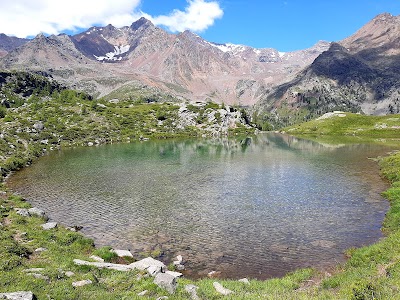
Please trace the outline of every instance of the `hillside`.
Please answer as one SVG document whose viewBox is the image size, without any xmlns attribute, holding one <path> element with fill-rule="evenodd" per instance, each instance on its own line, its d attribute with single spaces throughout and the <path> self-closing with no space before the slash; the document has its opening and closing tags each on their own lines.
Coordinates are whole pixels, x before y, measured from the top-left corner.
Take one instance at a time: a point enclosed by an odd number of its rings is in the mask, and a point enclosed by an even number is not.
<svg viewBox="0 0 400 300">
<path fill-rule="evenodd" d="M 276 126 L 285 126 L 309 120 L 330 111 L 338 110 L 350 112 L 361 112 L 371 115 L 395 114 L 400 112 L 400 76 L 398 71 L 400 64 L 399 48 L 400 38 L 400 16 L 393 16 L 389 14 L 382 14 L 377 16 L 353 35 L 337 43 L 333 43 L 328 50 L 324 52 L 315 59 L 313 63 L 298 74 L 295 79 L 276 87 L 260 101 L 256 105 L 256 109 L 267 121 Z"/>
<path fill-rule="evenodd" d="M 0 79 L 0 167 L 1 175 L 5 176 L 11 171 L 22 167 L 47 151 L 75 145 L 90 146 L 115 142 L 129 142 L 135 140 L 146 140 L 150 138 L 213 136 L 217 137 L 240 134 L 254 133 L 254 128 L 248 125 L 248 119 L 243 111 L 236 108 L 212 103 L 191 104 L 186 102 L 158 102 L 139 96 L 131 100 L 121 101 L 116 99 L 108 100 L 94 100 L 87 94 L 68 89 L 57 82 L 37 74 L 21 72 L 14 73 L 0 72 Z"/>
</svg>

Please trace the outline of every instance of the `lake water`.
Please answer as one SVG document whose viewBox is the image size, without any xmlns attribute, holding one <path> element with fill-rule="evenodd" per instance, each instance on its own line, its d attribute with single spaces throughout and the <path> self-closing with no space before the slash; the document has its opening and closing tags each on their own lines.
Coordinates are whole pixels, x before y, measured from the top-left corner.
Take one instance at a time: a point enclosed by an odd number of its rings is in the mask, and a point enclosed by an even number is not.
<svg viewBox="0 0 400 300">
<path fill-rule="evenodd" d="M 372 243 L 381 237 L 380 229 L 388 204 L 379 194 L 389 186 L 380 177 L 377 163 L 367 158 L 384 154 L 389 150 L 381 146 L 363 144 L 344 146 L 329 146 L 278 134 L 265 134 L 251 139 L 218 141 L 204 140 L 172 140 L 101 146 L 96 148 L 69 149 L 47 155 L 31 166 L 16 173 L 7 181 L 10 187 L 27 198 L 32 204 L 45 210 L 51 219 L 67 226 L 82 225 L 83 233 L 94 239 L 96 245 L 129 249 L 138 257 L 150 252 L 163 254 L 161 258 L 168 263 L 179 253 L 186 259 L 187 276 L 195 277 L 202 276 L 213 270 L 219 272 L 221 277 L 230 278 L 246 277 L 263 279 L 284 274 L 300 267 L 328 268 L 344 260 L 344 250 Z"/>
</svg>

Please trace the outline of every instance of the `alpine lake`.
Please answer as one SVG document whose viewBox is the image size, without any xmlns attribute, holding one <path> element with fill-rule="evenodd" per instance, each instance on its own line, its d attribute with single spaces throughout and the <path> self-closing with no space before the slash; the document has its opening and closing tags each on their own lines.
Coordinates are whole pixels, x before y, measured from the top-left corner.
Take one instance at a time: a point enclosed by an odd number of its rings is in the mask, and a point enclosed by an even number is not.
<svg viewBox="0 0 400 300">
<path fill-rule="evenodd" d="M 264 279 L 283 275 L 298 268 L 309 267 L 326 270 L 344 261 L 346 249 L 374 243 L 382 237 L 381 226 L 389 204 L 380 194 L 390 185 L 380 177 L 378 163 L 372 159 L 389 152 L 391 147 L 367 143 L 328 145 L 280 134 L 269 133 L 242 139 L 213 140 L 203 139 L 150 141 L 68 149 L 53 152 L 41 158 L 32 165 L 17 172 L 8 179 L 8 185 L 13 191 L 26 197 L 32 205 L 44 209 L 51 219 L 66 226 L 83 225 L 82 233 L 95 240 L 96 246 L 111 246 L 116 249 L 128 249 L 138 258 L 151 255 L 169 264 L 178 253 L 183 256 L 186 268 L 185 275 L 191 278 L 205 277 L 211 270 L 223 278 L 253 278 Z"/>
</svg>

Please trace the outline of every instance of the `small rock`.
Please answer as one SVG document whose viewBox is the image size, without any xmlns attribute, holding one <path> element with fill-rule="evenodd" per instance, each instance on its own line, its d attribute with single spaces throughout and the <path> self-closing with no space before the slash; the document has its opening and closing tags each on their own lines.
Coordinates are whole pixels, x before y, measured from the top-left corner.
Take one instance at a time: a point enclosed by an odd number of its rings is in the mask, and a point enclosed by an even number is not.
<svg viewBox="0 0 400 300">
<path fill-rule="evenodd" d="M 31 207 L 28 211 L 31 216 L 35 215 L 36 216 L 44 218 L 47 220 L 48 219 L 44 211 L 38 208 L 34 207 L 32 209 Z"/>
<path fill-rule="evenodd" d="M 38 122 L 34 124 L 33 127 L 34 129 L 38 131 L 42 131 L 44 128 L 44 124 L 42 122 Z"/>
<path fill-rule="evenodd" d="M 130 271 L 134 269 L 135 268 L 130 265 L 116 264 L 111 263 L 91 262 L 81 260 L 77 259 L 74 259 L 73 262 L 77 265 L 82 265 L 93 266 L 98 268 L 102 268 L 115 270 L 120 271 L 126 271 L 124 272 Z"/>
<path fill-rule="evenodd" d="M 75 275 L 75 273 L 71 271 L 67 271 L 64 273 L 67 277 L 71 277 Z"/>
<path fill-rule="evenodd" d="M 166 272 L 165 270 L 165 273 L 173 276 L 176 278 L 184 277 L 183 276 L 183 274 L 178 272 L 175 272 L 167 270 Z"/>
<path fill-rule="evenodd" d="M 192 300 L 200 300 L 200 299 L 197 294 L 198 287 L 194 285 L 186 285 L 185 287 L 185 291 L 190 294 Z"/>
<path fill-rule="evenodd" d="M 177 260 L 181 265 L 183 262 L 183 257 L 180 255 L 177 256 Z"/>
<path fill-rule="evenodd" d="M 30 215 L 28 209 L 20 208 L 15 208 L 17 214 L 22 216 L 25 217 L 30 217 Z"/>
<path fill-rule="evenodd" d="M 7 293 L 0 293 L 0 299 L 15 300 L 32 300 L 36 299 L 36 298 L 32 292 L 20 291 L 21 292 Z"/>
<path fill-rule="evenodd" d="M 222 272 L 212 271 L 210 272 L 206 275 L 210 278 L 214 278 L 218 277 L 221 273 Z"/>
<path fill-rule="evenodd" d="M 114 249 L 110 251 L 116 254 L 120 257 L 133 257 L 132 253 L 128 250 L 122 250 Z"/>
<path fill-rule="evenodd" d="M 56 223 L 58 222 L 47 222 L 49 223 L 43 224 L 41 226 L 44 230 L 48 230 L 56 228 L 58 224 Z"/>
<path fill-rule="evenodd" d="M 185 266 L 181 264 L 177 264 L 176 266 L 175 264 L 175 269 L 179 271 L 181 271 L 185 270 Z"/>
<path fill-rule="evenodd" d="M 162 271 L 162 268 L 159 266 L 149 266 L 151 267 L 147 268 L 147 271 L 149 275 L 154 277 L 155 276 L 159 273 L 163 272 Z"/>
<path fill-rule="evenodd" d="M 94 255 L 93 255 L 89 257 L 91 259 L 98 262 L 104 262 L 104 258 L 103 260 L 101 257 Z"/>
<path fill-rule="evenodd" d="M 83 281 L 73 282 L 72 285 L 74 287 L 81 287 L 87 285 L 92 284 L 92 281 L 90 280 L 81 280 Z"/>
<path fill-rule="evenodd" d="M 163 296 L 156 299 L 157 300 L 164 300 L 169 298 L 167 296 Z"/>
<path fill-rule="evenodd" d="M 137 294 L 139 296 L 145 296 L 148 292 L 148 290 L 145 290 Z"/>
<path fill-rule="evenodd" d="M 161 288 L 162 288 L 166 290 L 171 294 L 172 294 L 175 292 L 177 284 L 176 282 L 176 278 L 174 276 L 164 273 L 160 273 L 158 274 L 157 274 L 154 280 L 154 283 Z"/>
<path fill-rule="evenodd" d="M 35 273 L 28 273 L 28 275 L 30 275 L 38 279 L 49 280 L 49 277 L 41 274 Z"/>
<path fill-rule="evenodd" d="M 44 268 L 30 268 L 32 269 L 27 269 L 23 270 L 23 272 L 28 273 L 37 272 L 41 272 L 45 270 Z"/>
<path fill-rule="evenodd" d="M 91 147 L 95 144 L 93 142 L 89 142 L 86 144 L 90 147 Z"/>
<path fill-rule="evenodd" d="M 250 281 L 246 278 L 244 278 L 237 281 L 244 283 L 248 285 L 250 285 Z"/>
<path fill-rule="evenodd" d="M 34 252 L 38 253 L 46 251 L 48 251 L 48 249 L 46 248 L 41 248 L 43 247 L 39 248 L 38 248 L 34 250 Z"/>
<path fill-rule="evenodd" d="M 234 292 L 230 290 L 223 287 L 220 283 L 216 282 L 214 282 L 213 285 L 217 292 L 223 295 L 225 295 L 225 296 L 233 293 Z"/>
<path fill-rule="evenodd" d="M 44 145 L 48 145 L 49 141 L 48 139 L 43 139 L 45 140 L 41 140 L 40 143 Z"/>
</svg>

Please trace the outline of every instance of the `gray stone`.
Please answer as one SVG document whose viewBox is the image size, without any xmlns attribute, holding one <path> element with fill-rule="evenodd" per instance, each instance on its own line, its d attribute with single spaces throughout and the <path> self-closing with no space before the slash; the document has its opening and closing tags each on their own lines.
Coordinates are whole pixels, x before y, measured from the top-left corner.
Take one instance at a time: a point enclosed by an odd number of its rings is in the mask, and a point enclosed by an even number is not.
<svg viewBox="0 0 400 300">
<path fill-rule="evenodd" d="M 44 128 L 44 124 L 42 122 L 38 122 L 34 124 L 33 127 L 34 129 L 38 131 L 42 131 Z"/>
<path fill-rule="evenodd" d="M 36 299 L 33 293 L 29 291 L 30 292 L 20 291 L 22 292 L 4 293 L 0 293 L 0 299 L 17 300 L 31 300 Z"/>
<path fill-rule="evenodd" d="M 49 223 L 43 224 L 41 226 L 44 230 L 48 230 L 56 228 L 58 224 L 56 223 L 58 222 L 47 222 Z"/>
<path fill-rule="evenodd" d="M 36 250 L 34 252 L 38 253 L 46 251 L 48 251 L 48 249 L 46 248 L 41 247 L 41 248 L 34 249 Z"/>
<path fill-rule="evenodd" d="M 194 300 L 198 300 L 200 299 L 197 294 L 198 287 L 194 285 L 186 285 L 185 287 L 185 291 L 190 294 L 191 299 Z"/>
<path fill-rule="evenodd" d="M 148 292 L 148 290 L 145 290 L 139 293 L 138 292 L 138 296 L 145 296 Z"/>
<path fill-rule="evenodd" d="M 151 267 L 147 268 L 147 271 L 149 275 L 154 277 L 155 276 L 159 273 L 163 272 L 162 271 L 162 268 L 159 266 L 149 266 Z"/>
<path fill-rule="evenodd" d="M 178 272 L 175 272 L 167 270 L 166 269 L 165 273 L 173 276 L 176 278 L 184 277 L 183 276 L 183 274 Z"/>
<path fill-rule="evenodd" d="M 66 271 L 65 274 L 67 277 L 71 277 L 75 275 L 75 273 L 71 271 Z"/>
<path fill-rule="evenodd" d="M 165 300 L 169 298 L 167 296 L 163 296 L 156 299 L 157 300 Z"/>
<path fill-rule="evenodd" d="M 30 217 L 30 215 L 28 209 L 20 208 L 15 208 L 17 214 L 22 216 L 25 217 Z"/>
<path fill-rule="evenodd" d="M 38 273 L 28 273 L 28 275 L 30 275 L 38 279 L 49 280 L 49 277 Z"/>
<path fill-rule="evenodd" d="M 248 285 L 250 285 L 250 281 L 246 278 L 244 278 L 237 281 L 244 283 Z"/>
<path fill-rule="evenodd" d="M 26 273 L 41 272 L 45 270 L 46 269 L 42 268 L 32 268 L 30 269 L 26 269 L 22 271 Z"/>
<path fill-rule="evenodd" d="M 47 221 L 48 219 L 48 218 L 43 210 L 39 209 L 40 208 L 32 207 L 34 208 L 30 208 L 28 211 L 31 216 L 35 216 L 45 218 Z"/>
<path fill-rule="evenodd" d="M 114 249 L 110 252 L 116 253 L 114 254 L 117 254 L 117 256 L 122 257 L 133 257 L 132 253 L 128 250 L 122 250 Z"/>
<path fill-rule="evenodd" d="M 101 258 L 101 257 L 94 255 L 90 256 L 89 258 L 97 262 L 99 262 L 104 263 L 104 259 Z"/>
<path fill-rule="evenodd" d="M 174 276 L 164 273 L 161 273 L 157 274 L 154 280 L 154 283 L 161 288 L 165 289 L 167 291 L 171 294 L 173 294 L 175 291 L 177 286 L 176 279 Z"/>
<path fill-rule="evenodd" d="M 213 285 L 217 292 L 223 295 L 225 295 L 225 296 L 233 293 L 234 292 L 230 290 L 223 287 L 220 283 L 216 282 L 214 282 Z"/>
<path fill-rule="evenodd" d="M 92 284 L 92 281 L 90 280 L 83 280 L 81 281 L 73 282 L 72 285 L 74 287 L 81 287 L 87 285 Z"/>
<path fill-rule="evenodd" d="M 180 255 L 177 256 L 177 260 L 181 265 L 183 262 L 183 257 Z"/>
<path fill-rule="evenodd" d="M 148 257 L 146 258 L 141 260 L 130 264 L 131 267 L 135 269 L 144 270 L 148 269 L 151 266 L 157 266 L 161 267 L 162 270 L 165 270 L 166 266 L 161 262 L 150 257 Z"/>
<path fill-rule="evenodd" d="M 77 259 L 75 259 L 73 260 L 76 265 L 82 265 L 93 266 L 99 268 L 103 268 L 115 270 L 120 271 L 129 271 L 135 269 L 130 265 L 115 264 L 109 263 L 93 262 L 89 262 Z"/>
</svg>

